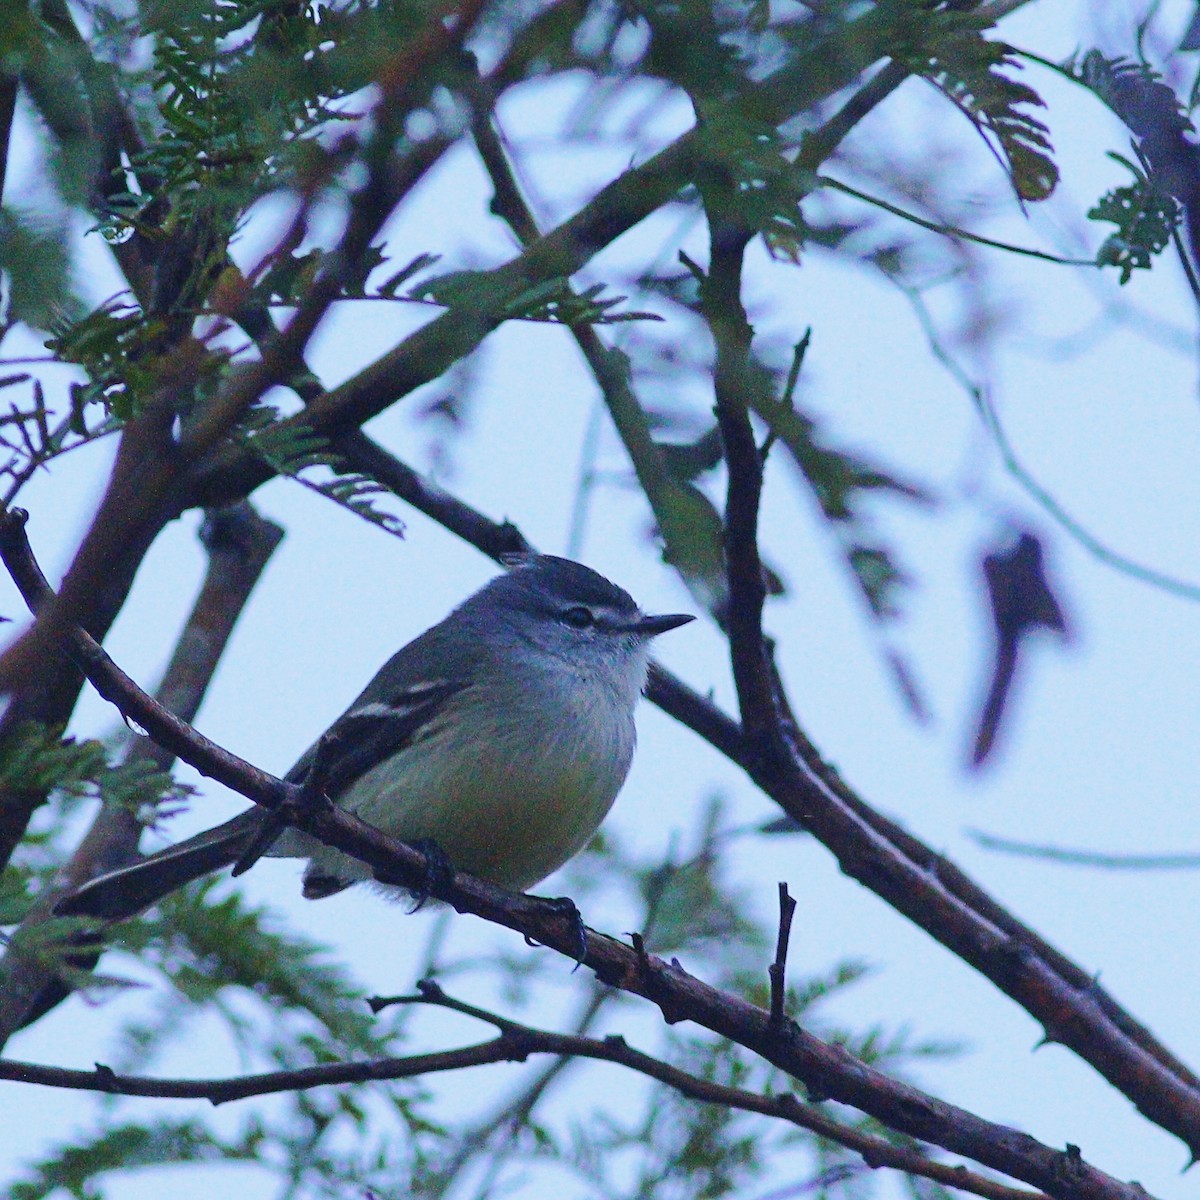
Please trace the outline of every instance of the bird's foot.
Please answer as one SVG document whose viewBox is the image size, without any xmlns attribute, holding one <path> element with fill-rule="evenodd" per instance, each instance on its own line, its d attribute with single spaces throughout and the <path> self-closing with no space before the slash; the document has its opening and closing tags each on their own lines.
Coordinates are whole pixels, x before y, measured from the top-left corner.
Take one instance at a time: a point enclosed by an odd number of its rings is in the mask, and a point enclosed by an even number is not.
<svg viewBox="0 0 1200 1200">
<path fill-rule="evenodd" d="M 420 852 L 425 856 L 425 869 L 423 877 L 418 885 L 409 889 L 414 902 L 410 913 L 418 912 L 437 892 L 454 883 L 455 869 L 450 859 L 438 842 L 431 838 L 423 838 L 409 844 Z"/>
<path fill-rule="evenodd" d="M 568 897 L 531 897 L 547 907 L 556 915 L 564 919 L 569 925 L 572 941 L 571 955 L 576 964 L 576 969 L 582 965 L 587 955 L 589 946 L 586 927 L 580 912 L 572 899 Z"/>
</svg>

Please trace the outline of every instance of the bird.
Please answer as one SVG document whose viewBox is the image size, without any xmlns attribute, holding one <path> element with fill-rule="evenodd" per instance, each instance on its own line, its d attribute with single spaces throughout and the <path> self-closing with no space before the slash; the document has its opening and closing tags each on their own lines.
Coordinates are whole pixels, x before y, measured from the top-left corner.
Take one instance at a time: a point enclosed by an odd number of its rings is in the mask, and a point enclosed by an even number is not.
<svg viewBox="0 0 1200 1200">
<path fill-rule="evenodd" d="M 646 683 L 651 639 L 695 619 L 689 614 L 647 615 L 625 590 L 581 563 L 551 555 L 527 554 L 508 561 L 509 571 L 486 584 L 433 626 L 393 655 L 325 734 L 297 762 L 284 778 L 301 785 L 309 775 L 321 745 L 324 792 L 333 803 L 399 840 L 435 847 L 453 867 L 515 891 L 536 885 L 584 847 L 599 827 L 627 777 L 636 744 L 634 710 Z M 119 869 L 97 876 L 59 903 L 56 913 L 113 921 L 131 918 L 190 881 L 236 863 L 261 834 L 269 812 L 255 806 L 223 824 Z M 307 858 L 301 890 L 304 898 L 321 900 L 373 875 L 370 867 L 296 829 L 285 829 L 265 852 L 271 857 Z"/>
</svg>

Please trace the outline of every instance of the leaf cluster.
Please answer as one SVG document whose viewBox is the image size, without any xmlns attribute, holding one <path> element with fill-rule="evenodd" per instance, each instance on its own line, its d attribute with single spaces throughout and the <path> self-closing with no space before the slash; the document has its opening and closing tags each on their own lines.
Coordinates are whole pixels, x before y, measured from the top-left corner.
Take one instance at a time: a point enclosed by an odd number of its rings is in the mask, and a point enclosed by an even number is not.
<svg viewBox="0 0 1200 1200">
<path fill-rule="evenodd" d="M 1017 197 L 1024 201 L 1046 200 L 1058 183 L 1058 170 L 1052 159 L 1048 127 L 1028 110 L 1046 107 L 1036 90 L 1011 75 L 1021 67 L 1010 45 L 982 36 L 991 21 L 985 12 L 950 3 L 926 4 L 916 0 L 886 0 L 886 7 L 895 24 L 899 45 L 893 58 L 932 82 L 961 110 L 984 139 L 1004 167 Z"/>
<path fill-rule="evenodd" d="M 82 799 L 92 798 L 130 813 L 146 825 L 171 812 L 192 794 L 193 789 L 139 758 L 113 762 L 109 749 L 97 740 L 64 736 L 61 728 L 28 721 L 16 727 L 0 746 L 0 790 L 11 796 L 27 796 L 34 799 L 49 798 L 40 811 L 41 820 L 0 874 L 0 925 L 14 925 L 24 918 L 37 895 L 49 886 L 61 862 L 68 822 Z M 76 928 L 69 922 L 53 922 L 46 952 L 60 954 Z"/>
<path fill-rule="evenodd" d="M 162 319 L 149 317 L 125 293 L 114 297 L 74 321 L 59 320 L 53 326 L 45 347 L 61 361 L 78 364 L 86 371 L 87 381 L 71 389 L 71 407 L 75 433 L 81 433 L 85 429 L 84 411 L 89 404 L 98 404 L 118 422 L 125 423 L 148 403 L 159 386 L 166 326 Z"/>
<path fill-rule="evenodd" d="M 1193 202 L 1200 155 L 1190 138 L 1196 132 L 1187 109 L 1158 73 L 1146 62 L 1106 56 L 1094 48 L 1078 59 L 1068 60 L 1061 69 L 1070 77 L 1089 89 L 1119 117 L 1133 135 L 1137 163 L 1117 153 L 1108 155 L 1130 171 L 1134 182 L 1109 190 L 1088 213 L 1089 219 L 1114 223 L 1118 229 L 1105 240 L 1097 254 L 1098 265 L 1117 267 L 1122 285 L 1128 282 L 1133 270 L 1150 268 L 1153 258 L 1168 246 L 1182 222 L 1185 203 Z"/>
<path fill-rule="evenodd" d="M 1169 245 L 1182 220 L 1182 208 L 1176 199 L 1135 163 L 1111 151 L 1109 156 L 1127 168 L 1133 176 L 1133 183 L 1111 189 L 1087 213 L 1088 219 L 1113 223 L 1118 229 L 1106 238 L 1097 253 L 1097 263 L 1102 266 L 1114 266 L 1120 271 L 1120 284 L 1128 283 L 1134 269 L 1150 269 L 1153 258 Z"/>
<path fill-rule="evenodd" d="M 396 536 L 403 535 L 404 523 L 398 516 L 376 506 L 376 501 L 391 494 L 387 487 L 359 471 L 348 471 L 343 458 L 330 445 L 327 439 L 302 423 L 285 420 L 278 410 L 268 405 L 258 405 L 249 411 L 239 425 L 238 437 L 278 474 L 296 481 L 309 490 L 331 501 L 356 516 Z M 324 468 L 332 473 L 332 478 L 314 479 L 310 472 Z"/>
<path fill-rule="evenodd" d="M 174 0 L 134 19 L 139 33 L 150 38 L 151 60 L 144 72 L 129 72 L 122 83 L 153 132 L 144 149 L 130 159 L 139 186 L 137 192 L 115 192 L 109 197 L 114 216 L 135 226 L 170 213 L 168 231 L 197 222 L 210 226 L 215 246 L 225 247 L 243 210 L 265 191 L 298 183 L 315 147 L 304 144 L 329 123 L 344 116 L 337 103 L 369 81 L 369 67 L 344 44 L 359 27 L 336 8 L 287 0 L 232 0 L 216 6 L 196 0 Z"/>
</svg>

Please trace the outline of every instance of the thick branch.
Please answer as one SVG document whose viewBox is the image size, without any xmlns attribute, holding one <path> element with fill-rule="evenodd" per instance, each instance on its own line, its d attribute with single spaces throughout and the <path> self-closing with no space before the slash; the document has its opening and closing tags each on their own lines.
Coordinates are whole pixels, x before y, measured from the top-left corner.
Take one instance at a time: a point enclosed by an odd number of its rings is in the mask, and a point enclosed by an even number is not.
<svg viewBox="0 0 1200 1200">
<path fill-rule="evenodd" d="M 89 534 L 76 557 L 72 600 L 57 607 L 58 616 L 38 626 L 0 656 L 0 677 L 13 699 L 0 721 L 0 739 L 25 722 L 65 724 L 78 696 L 83 677 L 55 648 L 52 629 L 69 615 L 82 623 L 95 638 L 103 638 L 123 604 L 143 556 L 167 520 L 165 498 L 175 475 L 169 437 L 169 414 L 164 431 L 161 412 L 149 412 L 136 419 L 124 432 L 110 484 Z M 0 795 L 0 863 L 6 863 L 25 832 L 30 815 L 45 797 L 23 793 Z"/>
<path fill-rule="evenodd" d="M 842 813 L 838 838 L 827 844 L 851 874 L 972 965 L 1129 1098 L 1147 1115 L 1186 1140 L 1191 1136 L 1200 1090 L 1191 1071 L 1110 995 L 1095 978 L 1003 908 L 956 865 L 863 801 L 820 757 L 797 726 L 788 739 L 798 747 L 809 773 L 782 781 L 760 773 L 754 778 L 765 793 L 794 815 L 805 812 L 815 795 L 823 806 Z M 656 704 L 750 774 L 754 753 L 738 723 L 675 677 L 653 665 L 646 694 Z M 510 523 L 496 523 L 438 489 L 427 486 L 407 465 L 395 463 L 394 474 L 404 483 L 406 500 L 438 521 L 443 510 L 451 515 L 447 527 L 496 560 L 512 541 L 523 548 L 529 545 Z M 391 455 L 374 445 L 370 469 L 377 478 Z"/>
<path fill-rule="evenodd" d="M 778 1025 L 767 1011 L 703 983 L 674 962 L 668 963 L 647 953 L 639 935 L 632 947 L 590 930 L 583 962 L 604 982 L 653 1001 L 669 1021 L 690 1020 L 745 1047 L 805 1084 L 811 1095 L 851 1104 L 895 1129 L 1010 1175 L 1063 1200 L 1146 1200 L 1143 1190 L 1126 1185 L 1084 1162 L 1076 1150 L 1056 1151 L 1029 1136 L 939 1100 L 862 1063 L 841 1046 L 826 1044 L 790 1020 Z M 332 806 L 315 807 L 303 788 L 283 782 L 219 747 L 176 718 L 134 684 L 82 630 L 71 626 L 63 631 L 64 643 L 98 691 L 173 753 L 252 800 L 275 810 L 293 826 L 371 866 L 380 882 L 429 888 L 427 856 Z M 560 906 L 512 893 L 459 872 L 429 890 L 455 907 L 511 929 L 574 960 L 579 956 L 577 921 Z M 52 598 L 24 537 L 25 514 L 18 510 L 0 516 L 0 555 L 30 606 L 43 606 Z"/>
</svg>

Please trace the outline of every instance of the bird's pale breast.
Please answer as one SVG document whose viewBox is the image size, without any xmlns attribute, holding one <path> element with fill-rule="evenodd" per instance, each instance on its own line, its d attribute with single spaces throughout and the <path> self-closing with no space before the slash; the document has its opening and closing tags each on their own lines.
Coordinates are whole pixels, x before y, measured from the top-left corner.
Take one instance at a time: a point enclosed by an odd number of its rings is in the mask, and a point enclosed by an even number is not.
<svg viewBox="0 0 1200 1200">
<path fill-rule="evenodd" d="M 585 845 L 607 814 L 628 772 L 636 740 L 630 700 L 618 702 L 563 671 L 542 677 L 532 695 L 529 681 L 489 686 L 485 702 L 478 687 L 461 692 L 418 740 L 403 751 L 400 765 L 385 762 L 365 774 L 338 802 L 358 816 L 403 841 L 434 838 L 457 868 L 513 889 L 526 889 L 547 876 Z M 312 858 L 318 869 L 348 879 L 370 875 L 363 865 L 322 847 Z"/>
</svg>

